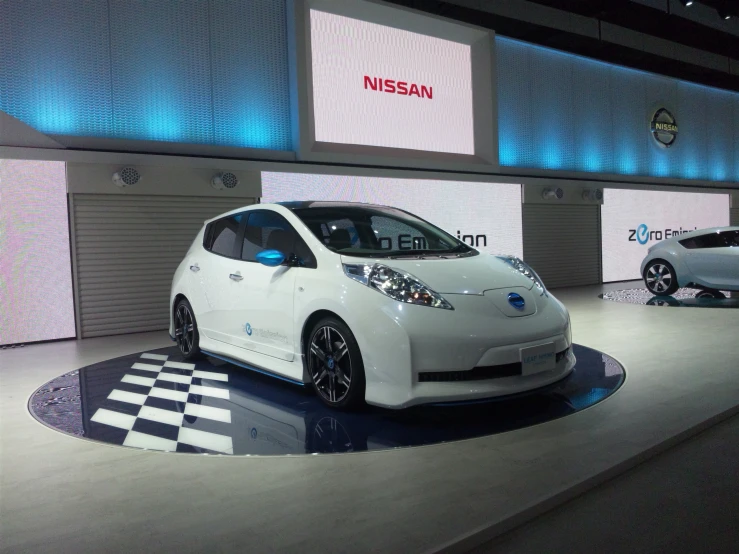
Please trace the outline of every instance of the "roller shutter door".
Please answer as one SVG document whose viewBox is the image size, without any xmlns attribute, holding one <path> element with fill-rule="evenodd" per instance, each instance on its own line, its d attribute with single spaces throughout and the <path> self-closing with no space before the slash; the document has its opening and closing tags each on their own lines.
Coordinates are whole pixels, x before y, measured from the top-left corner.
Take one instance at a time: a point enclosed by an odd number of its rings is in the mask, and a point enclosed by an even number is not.
<svg viewBox="0 0 739 554">
<path fill-rule="evenodd" d="M 547 287 L 553 288 L 558 287 L 598 284 L 601 279 L 600 205 L 567 205 L 523 204 L 523 234 L 524 258 L 541 277 Z"/>
<path fill-rule="evenodd" d="M 739 208 L 732 208 L 730 211 L 730 221 L 731 225 L 735 226 L 739 226 Z"/>
<path fill-rule="evenodd" d="M 78 310 L 78 327 L 81 338 L 167 329 L 168 325 L 168 301 L 173 273 L 205 221 L 219 214 L 254 202 L 254 198 L 214 198 L 202 197 L 75 194 L 71 196 L 72 226 Z"/>
</svg>

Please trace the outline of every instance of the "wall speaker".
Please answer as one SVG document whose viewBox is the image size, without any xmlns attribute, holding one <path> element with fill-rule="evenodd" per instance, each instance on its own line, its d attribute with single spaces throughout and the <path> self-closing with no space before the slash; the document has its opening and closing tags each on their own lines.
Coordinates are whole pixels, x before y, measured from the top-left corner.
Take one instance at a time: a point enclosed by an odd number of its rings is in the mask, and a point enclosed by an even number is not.
<svg viewBox="0 0 739 554">
<path fill-rule="evenodd" d="M 564 195 L 564 190 L 560 187 L 554 189 L 548 188 L 544 189 L 542 193 L 542 197 L 547 200 L 559 200 L 563 199 Z"/>
<path fill-rule="evenodd" d="M 140 180 L 140 174 L 134 167 L 124 167 L 120 171 L 113 173 L 112 180 L 115 185 L 121 188 L 136 185 Z"/>
<path fill-rule="evenodd" d="M 223 172 L 213 177 L 211 181 L 211 185 L 214 189 L 219 190 L 233 189 L 240 183 L 236 175 L 230 172 Z"/>
<path fill-rule="evenodd" d="M 584 189 L 582 193 L 582 199 L 587 202 L 603 202 L 603 189 Z"/>
</svg>

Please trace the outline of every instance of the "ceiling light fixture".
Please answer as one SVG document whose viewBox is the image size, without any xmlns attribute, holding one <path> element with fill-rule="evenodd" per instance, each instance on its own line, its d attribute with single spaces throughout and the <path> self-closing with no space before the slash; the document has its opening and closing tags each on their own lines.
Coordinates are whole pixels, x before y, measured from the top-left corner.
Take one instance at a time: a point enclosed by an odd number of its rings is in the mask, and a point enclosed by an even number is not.
<svg viewBox="0 0 739 554">
<path fill-rule="evenodd" d="M 680 0 L 680 1 L 685 7 L 689 7 L 693 5 L 694 4 L 694 0 Z"/>
<path fill-rule="evenodd" d="M 718 13 L 720 18 L 724 20 L 729 20 L 732 16 L 732 12 L 731 12 L 726 4 L 724 4 L 720 7 L 716 9 Z"/>
</svg>

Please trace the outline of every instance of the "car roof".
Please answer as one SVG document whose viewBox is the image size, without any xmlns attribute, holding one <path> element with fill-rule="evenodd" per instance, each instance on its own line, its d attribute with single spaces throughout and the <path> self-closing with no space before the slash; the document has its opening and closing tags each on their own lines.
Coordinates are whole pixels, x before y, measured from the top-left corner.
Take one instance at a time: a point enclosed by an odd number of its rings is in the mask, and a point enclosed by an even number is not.
<svg viewBox="0 0 739 554">
<path fill-rule="evenodd" d="M 336 201 L 311 201 L 288 201 L 284 202 L 251 204 L 225 212 L 207 220 L 203 223 L 206 225 L 216 220 L 249 211 L 261 209 L 271 209 L 279 212 L 281 208 L 292 211 L 297 209 L 312 208 L 342 208 L 361 207 L 381 209 L 399 209 L 394 207 L 358 202 Z"/>
<path fill-rule="evenodd" d="M 343 201 L 323 201 L 307 200 L 305 201 L 293 201 L 277 202 L 276 204 L 292 210 L 298 209 L 315 208 L 341 208 L 358 207 L 381 208 L 391 208 L 393 207 L 367 203 Z"/>
<path fill-rule="evenodd" d="M 716 227 L 700 229 L 680 234 L 673 234 L 670 238 L 665 241 L 677 241 L 693 237 L 714 233 L 725 231 L 739 231 L 739 226 L 728 226 L 726 227 Z"/>
</svg>

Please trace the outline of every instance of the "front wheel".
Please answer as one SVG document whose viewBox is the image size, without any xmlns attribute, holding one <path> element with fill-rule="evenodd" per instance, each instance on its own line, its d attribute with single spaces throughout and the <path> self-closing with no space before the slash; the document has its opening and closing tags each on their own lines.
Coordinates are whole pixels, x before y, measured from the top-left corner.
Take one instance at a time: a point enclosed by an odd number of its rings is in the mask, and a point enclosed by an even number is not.
<svg viewBox="0 0 739 554">
<path fill-rule="evenodd" d="M 200 354 L 199 343 L 199 335 L 196 320 L 191 305 L 186 299 L 182 299 L 178 303 L 175 309 L 174 320 L 175 340 L 183 357 L 188 360 L 195 358 Z"/>
<path fill-rule="evenodd" d="M 338 318 L 328 317 L 319 321 L 311 330 L 306 348 L 308 369 L 314 390 L 325 404 L 333 408 L 343 409 L 352 408 L 361 404 L 364 400 L 365 386 L 365 378 L 362 359 L 357 342 L 349 328 Z"/>
<path fill-rule="evenodd" d="M 647 288 L 651 293 L 660 296 L 669 296 L 675 293 L 679 287 L 676 274 L 673 267 L 667 262 L 662 260 L 653 260 L 647 265 L 644 272 L 644 281 Z"/>
</svg>

